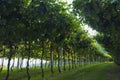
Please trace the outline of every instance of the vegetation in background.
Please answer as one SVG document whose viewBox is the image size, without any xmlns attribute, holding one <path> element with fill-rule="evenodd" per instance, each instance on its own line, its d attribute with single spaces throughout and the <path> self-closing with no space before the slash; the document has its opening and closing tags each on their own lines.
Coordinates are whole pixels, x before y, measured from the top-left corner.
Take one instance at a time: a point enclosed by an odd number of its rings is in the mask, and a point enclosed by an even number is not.
<svg viewBox="0 0 120 80">
<path fill-rule="evenodd" d="M 11 73 L 16 69 L 18 69 L 14 72 L 24 70 L 22 66 L 24 61 L 22 60 L 27 59 L 26 73 L 22 76 L 27 76 L 26 79 L 30 80 L 32 79 L 32 75 L 38 73 L 40 77 L 41 76 L 42 80 L 45 80 L 45 76 L 48 75 L 54 75 L 54 73 L 57 69 L 59 73 L 63 74 L 62 72 L 68 70 L 75 69 L 82 64 L 87 64 L 105 62 L 111 60 L 112 58 L 111 56 L 107 54 L 106 55 L 104 51 L 99 50 L 99 47 L 95 44 L 97 44 L 94 39 L 95 38 L 88 37 L 87 33 L 82 29 L 82 25 L 80 24 L 84 23 L 78 19 L 73 13 L 73 11 L 70 11 L 71 6 L 67 6 L 67 2 L 62 2 L 59 0 L 29 0 L 1 0 L 0 3 L 0 54 L 0 58 L 2 58 L 2 63 L 0 63 L 3 66 L 0 66 L 0 73 L 1 73 L 5 74 L 4 78 L 5 80 L 9 80 L 11 76 L 15 72 Z M 40 64 L 40 68 L 36 71 L 36 73 L 33 71 L 36 69 L 31 70 L 29 69 L 30 65 L 30 59 L 32 58 L 41 60 Z M 46 74 L 46 70 L 42 60 L 46 60 L 50 61 L 49 67 L 51 74 Z M 3 68 L 4 58 L 8 59 L 7 71 L 3 72 Z M 18 61 L 17 68 L 14 67 L 14 61 L 11 67 L 10 65 L 11 63 L 11 59 L 16 59 L 14 58 L 18 58 Z M 58 67 L 55 69 L 56 65 Z"/>
<path fill-rule="evenodd" d="M 74 10 L 79 17 L 80 15 L 80 20 L 85 23 L 87 24 L 94 29 L 98 31 L 99 31 L 100 34 L 96 37 L 97 41 L 98 41 L 102 44 L 103 44 L 107 51 L 108 51 L 113 54 L 110 54 L 114 56 L 114 61 L 118 64 L 120 64 L 120 53 L 119 55 L 120 47 L 120 32 L 119 34 L 120 29 L 119 24 L 120 26 L 120 5 L 119 7 L 120 3 L 119 0 L 84 0 L 86 1 L 78 0 L 74 0 L 73 2 Z"/>
</svg>

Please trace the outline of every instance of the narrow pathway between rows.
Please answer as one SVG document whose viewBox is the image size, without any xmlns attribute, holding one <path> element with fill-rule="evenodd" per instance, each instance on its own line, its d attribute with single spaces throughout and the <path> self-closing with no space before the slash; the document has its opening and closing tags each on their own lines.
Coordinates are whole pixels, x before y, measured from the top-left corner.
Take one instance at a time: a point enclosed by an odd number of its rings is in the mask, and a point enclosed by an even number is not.
<svg viewBox="0 0 120 80">
<path fill-rule="evenodd" d="M 53 77 L 50 78 L 52 79 L 49 78 L 48 80 L 120 80 L 120 66 L 115 65 L 117 64 L 111 63 L 101 63 L 103 64 L 98 64 L 82 67 L 81 69 L 77 70 L 73 71 L 75 72 L 69 72 L 71 73 L 67 72 L 65 75 L 64 73 L 59 75 L 57 75 Z"/>
</svg>

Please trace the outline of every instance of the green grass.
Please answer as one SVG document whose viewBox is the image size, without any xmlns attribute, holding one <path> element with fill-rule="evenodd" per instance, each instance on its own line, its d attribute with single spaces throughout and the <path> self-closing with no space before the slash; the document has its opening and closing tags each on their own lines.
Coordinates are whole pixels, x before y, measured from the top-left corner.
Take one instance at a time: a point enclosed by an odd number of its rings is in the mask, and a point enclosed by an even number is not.
<svg viewBox="0 0 120 80">
<path fill-rule="evenodd" d="M 113 63 L 102 63 L 98 64 L 94 64 L 82 66 L 78 68 L 70 70 L 64 71 L 61 73 L 58 72 L 56 67 L 54 71 L 56 72 L 52 75 L 51 76 L 50 69 L 46 69 L 45 72 L 45 80 L 118 80 L 120 79 L 119 74 L 120 76 L 120 67 L 116 65 Z M 14 71 L 10 73 L 10 79 L 8 80 L 27 80 L 27 76 L 24 68 L 23 70 L 17 71 L 19 70 L 14 70 Z M 36 70 L 33 68 L 30 69 L 31 80 L 42 80 L 41 75 L 41 71 L 38 67 Z M 0 73 L 0 80 L 4 80 L 5 75 L 5 71 L 4 71 Z"/>
<path fill-rule="evenodd" d="M 119 74 L 120 76 L 120 67 L 116 65 L 113 63 L 103 63 L 101 64 L 97 64 L 89 65 L 82 67 L 78 69 L 76 69 L 74 70 L 69 72 L 69 71 L 62 74 L 56 75 L 53 77 L 49 78 L 49 80 L 119 80 L 120 79 Z"/>
<path fill-rule="evenodd" d="M 96 64 L 92 65 L 88 65 L 75 70 L 61 74 L 61 75 L 54 77 L 48 80 L 102 80 L 101 77 L 98 76 L 102 76 L 103 77 L 102 73 L 101 75 L 102 72 L 100 72 L 101 67 L 102 69 L 101 65 L 105 67 L 106 66 L 108 65 L 105 64 Z"/>
</svg>

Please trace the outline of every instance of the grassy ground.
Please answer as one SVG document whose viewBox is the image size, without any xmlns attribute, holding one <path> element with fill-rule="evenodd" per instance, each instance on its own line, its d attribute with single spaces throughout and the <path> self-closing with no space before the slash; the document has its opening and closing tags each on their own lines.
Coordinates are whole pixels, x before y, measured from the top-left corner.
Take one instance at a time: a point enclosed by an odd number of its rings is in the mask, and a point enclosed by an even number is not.
<svg viewBox="0 0 120 80">
<path fill-rule="evenodd" d="M 45 80 L 120 80 L 120 67 L 116 65 L 113 63 L 103 63 L 99 64 L 95 64 L 82 66 L 79 68 L 73 69 L 69 71 L 69 70 L 61 72 L 63 73 L 58 73 L 57 69 L 55 69 L 55 72 L 52 76 L 49 69 L 46 69 L 45 72 Z M 24 69 L 20 71 L 14 70 L 15 71 L 10 73 L 10 79 L 8 80 L 27 80 L 27 76 L 25 70 L 26 69 Z M 42 80 L 41 77 L 41 70 L 39 69 L 30 69 L 31 79 L 32 80 Z M 5 71 L 4 71 L 0 73 L 0 80 L 4 80 L 5 75 Z"/>
<path fill-rule="evenodd" d="M 119 74 L 120 76 L 120 68 L 114 64 L 112 63 L 101 63 L 103 64 L 90 65 L 83 67 L 78 70 L 73 71 L 61 74 L 53 77 L 49 78 L 49 80 L 119 80 L 120 79 Z"/>
</svg>

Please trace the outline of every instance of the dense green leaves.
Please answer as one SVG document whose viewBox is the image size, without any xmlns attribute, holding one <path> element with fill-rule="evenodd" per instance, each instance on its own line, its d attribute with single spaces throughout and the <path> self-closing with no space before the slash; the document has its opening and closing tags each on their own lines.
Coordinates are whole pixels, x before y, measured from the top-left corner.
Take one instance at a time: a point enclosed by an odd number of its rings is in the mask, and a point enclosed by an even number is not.
<svg viewBox="0 0 120 80">
<path fill-rule="evenodd" d="M 43 59 L 50 60 L 52 65 L 53 61 L 54 60 L 58 60 L 59 68 L 60 66 L 59 62 L 60 63 L 62 64 L 62 60 L 64 56 L 64 62 L 68 57 L 68 61 L 73 63 L 71 64 L 74 64 L 78 61 L 75 59 L 81 58 L 85 60 L 83 61 L 90 62 L 95 56 L 95 58 L 97 62 L 97 58 L 101 58 L 101 60 L 105 61 L 106 55 L 105 57 L 104 52 L 100 52 L 96 46 L 91 44 L 95 43 L 96 44 L 93 38 L 88 37 L 87 33 L 83 30 L 81 26 L 82 22 L 78 22 L 81 21 L 73 14 L 72 13 L 74 12 L 69 11 L 70 7 L 71 6 L 67 6 L 66 2 L 62 2 L 59 0 L 31 0 L 1 0 L 0 3 L 0 40 L 1 52 L 4 45 L 7 51 L 8 50 L 5 54 L 9 58 L 8 67 L 8 71 L 9 73 L 10 62 L 11 58 L 16 56 L 20 54 L 22 58 L 22 59 L 26 58 L 28 59 L 27 64 L 27 68 L 26 66 L 28 76 L 28 80 L 30 79 L 29 70 L 29 63 L 30 57 L 33 58 L 40 58 L 42 61 L 41 60 L 42 77 L 44 77 L 44 71 L 42 63 L 43 63 Z M 89 3 L 82 1 L 80 6 L 83 7 L 85 3 L 85 8 L 80 11 L 78 10 L 82 16 L 81 18 L 85 19 L 90 25 L 94 23 L 95 26 L 99 21 L 100 23 L 100 20 L 96 19 L 98 18 L 93 16 L 92 19 L 89 14 L 91 14 L 95 15 L 92 10 L 99 10 L 97 9 L 93 9 L 95 5 L 94 0 L 91 4 L 89 1 Z M 109 38 L 106 37 L 106 38 L 102 40 L 107 40 L 108 43 Z M 82 11 L 85 14 L 81 14 Z M 7 76 L 8 78 L 9 74 L 8 72 Z M 72 65 L 73 69 L 74 68 L 73 66 L 75 65 Z M 78 6 L 74 7 L 77 8 L 77 7 Z M 84 16 L 87 15 L 87 17 Z M 99 25 L 100 24 L 96 25 L 99 26 Z"/>
<path fill-rule="evenodd" d="M 71 13 L 69 12 L 68 7 L 65 7 L 67 3 L 63 2 L 51 0 L 50 1 L 34 0 L 35 1 L 27 0 L 22 0 L 24 1 L 19 0 L 15 1 L 16 0 L 11 0 L 5 1 L 7 0 L 2 0 L 0 3 L 0 27 L 1 27 L 0 30 L 1 44 L 5 45 L 8 44 L 9 41 L 17 45 L 25 43 L 25 45 L 26 46 L 28 42 L 34 42 L 36 46 L 41 45 L 41 42 L 44 41 L 50 42 L 57 45 L 58 46 L 67 46 L 71 47 L 70 49 L 74 50 L 75 48 L 75 51 L 81 49 L 86 49 L 90 47 L 92 42 L 93 42 L 91 38 L 89 38 L 84 30 L 82 30 L 79 20 Z M 84 19 L 88 22 L 91 21 L 97 21 L 99 22 L 101 20 L 97 20 L 93 15 L 92 18 L 91 18 L 90 14 L 95 15 L 95 13 L 93 13 L 94 9 L 97 13 L 101 11 L 95 8 L 99 8 L 103 2 L 99 3 L 97 2 L 99 1 L 93 1 L 89 2 L 85 1 L 80 1 L 78 2 L 73 4 L 76 9 L 76 12 L 79 11 L 80 15 L 88 16 Z M 79 2 L 82 4 L 78 6 L 75 5 L 79 4 Z M 81 8 L 81 10 L 77 10 L 80 8 Z M 85 14 L 80 14 L 83 12 Z M 94 6 L 98 6 L 99 7 L 94 7 Z M 105 6 L 107 5 L 103 5 L 101 6 Z M 92 20 L 88 20 L 90 19 L 94 19 Z M 109 39 L 105 39 L 103 40 L 107 40 Z M 85 17 L 82 17 L 80 18 L 84 18 Z M 84 8 L 82 7 L 85 6 Z"/>
<path fill-rule="evenodd" d="M 120 5 L 119 7 L 120 3 L 119 0 L 84 0 L 86 1 L 78 0 L 74 0 L 73 4 L 74 6 L 75 11 L 79 14 L 80 17 L 81 15 L 82 20 L 93 28 L 97 30 L 98 31 L 103 32 L 104 35 L 103 38 L 101 39 L 99 40 L 101 43 L 101 40 L 102 40 L 102 43 L 108 50 L 109 51 L 113 53 L 113 55 L 117 56 L 119 52 L 120 36 L 120 32 L 119 34 L 120 26 L 119 28 L 120 22 L 119 24 L 120 20 Z"/>
</svg>

